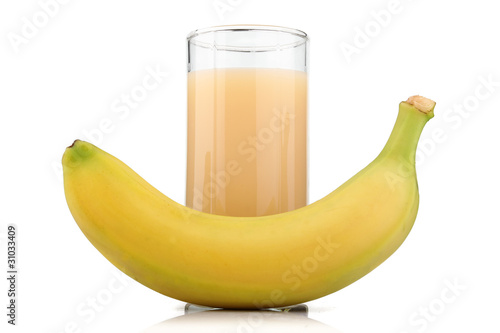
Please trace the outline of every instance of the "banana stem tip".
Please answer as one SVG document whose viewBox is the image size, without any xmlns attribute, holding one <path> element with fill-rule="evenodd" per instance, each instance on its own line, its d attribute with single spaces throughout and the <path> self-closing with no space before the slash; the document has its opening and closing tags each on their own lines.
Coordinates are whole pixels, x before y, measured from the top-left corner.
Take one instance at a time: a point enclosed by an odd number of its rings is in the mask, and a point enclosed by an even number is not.
<svg viewBox="0 0 500 333">
<path fill-rule="evenodd" d="M 407 103 L 413 106 L 420 111 L 426 114 L 431 113 L 433 110 L 436 104 L 433 100 L 424 97 L 422 96 L 416 95 L 408 98 L 406 102 Z"/>
<path fill-rule="evenodd" d="M 77 139 L 75 140 L 74 140 L 72 144 L 66 148 L 70 148 L 74 147 L 77 142 L 81 140 Z"/>
</svg>

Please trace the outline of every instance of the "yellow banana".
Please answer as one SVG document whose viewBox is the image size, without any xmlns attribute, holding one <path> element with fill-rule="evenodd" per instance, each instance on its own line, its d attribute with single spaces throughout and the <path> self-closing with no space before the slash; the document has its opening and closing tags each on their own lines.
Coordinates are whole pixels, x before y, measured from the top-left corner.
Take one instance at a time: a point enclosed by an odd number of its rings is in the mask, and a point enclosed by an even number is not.
<svg viewBox="0 0 500 333">
<path fill-rule="evenodd" d="M 400 104 L 398 118 L 388 142 L 378 157 L 365 168 L 329 195 L 305 207 L 286 213 L 260 217 L 231 217 L 208 214 L 188 208 L 173 201 L 153 187 L 122 162 L 111 155 L 88 143 L 78 140 L 66 149 L 63 158 L 64 185 L 67 202 L 74 219 L 91 243 L 112 263 L 126 274 L 153 290 L 178 300 L 206 306 L 229 308 L 256 308 L 279 307 L 306 302 L 332 293 L 363 277 L 390 256 L 403 242 L 413 225 L 418 209 L 418 189 L 415 172 L 414 159 L 419 136 L 427 121 L 433 117 L 434 102 L 423 97 L 415 96 Z"/>
</svg>

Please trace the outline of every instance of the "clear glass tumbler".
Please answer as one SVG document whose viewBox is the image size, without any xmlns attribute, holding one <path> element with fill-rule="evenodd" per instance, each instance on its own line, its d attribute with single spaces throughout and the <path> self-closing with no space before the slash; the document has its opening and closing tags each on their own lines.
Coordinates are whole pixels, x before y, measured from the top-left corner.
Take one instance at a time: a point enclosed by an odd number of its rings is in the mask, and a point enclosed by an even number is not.
<svg viewBox="0 0 500 333">
<path fill-rule="evenodd" d="M 288 28 L 269 26 L 236 25 L 215 27 L 193 31 L 187 36 L 188 56 L 188 129 L 186 205 L 195 209 L 213 214 L 233 216 L 261 216 L 290 211 L 306 205 L 307 201 L 307 95 L 308 37 L 304 32 Z"/>
</svg>

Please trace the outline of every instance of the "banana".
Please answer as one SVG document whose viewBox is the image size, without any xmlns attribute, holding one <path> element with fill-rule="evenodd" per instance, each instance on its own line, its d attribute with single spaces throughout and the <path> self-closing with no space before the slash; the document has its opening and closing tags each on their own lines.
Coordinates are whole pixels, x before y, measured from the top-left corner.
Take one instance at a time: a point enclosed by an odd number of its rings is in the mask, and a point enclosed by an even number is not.
<svg viewBox="0 0 500 333">
<path fill-rule="evenodd" d="M 231 217 L 208 214 L 191 209 L 173 201 L 161 193 L 118 159 L 89 143 L 77 140 L 65 152 L 63 158 L 64 187 L 67 203 L 74 218 L 82 231 L 94 246 L 113 264 L 135 280 L 160 293 L 179 300 L 200 305 L 224 308 L 260 308 L 281 307 L 314 300 L 339 290 L 364 276 L 386 260 L 405 240 L 416 219 L 419 199 L 414 160 L 419 137 L 427 121 L 433 117 L 434 102 L 421 96 L 414 96 L 400 104 L 396 123 L 386 145 L 374 161 L 337 189 L 323 198 L 303 208 L 280 214 L 258 217 Z"/>
</svg>

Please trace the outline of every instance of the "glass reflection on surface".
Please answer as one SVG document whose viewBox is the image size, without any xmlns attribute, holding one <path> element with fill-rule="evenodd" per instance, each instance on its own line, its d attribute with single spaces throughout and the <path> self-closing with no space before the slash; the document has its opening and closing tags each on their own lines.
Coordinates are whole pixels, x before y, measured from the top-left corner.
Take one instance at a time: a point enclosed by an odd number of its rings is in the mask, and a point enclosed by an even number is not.
<svg viewBox="0 0 500 333">
<path fill-rule="evenodd" d="M 172 332 L 176 333 L 187 332 L 196 332 L 201 331 L 205 333 L 218 332 L 252 333 L 285 332 L 316 332 L 341 333 L 341 332 L 323 323 L 308 317 L 308 309 L 306 305 L 302 304 L 291 307 L 274 309 L 258 310 L 231 310 L 210 308 L 187 304 L 185 308 L 185 314 L 177 317 L 166 320 L 141 332 L 144 333 L 157 333 Z"/>
</svg>

